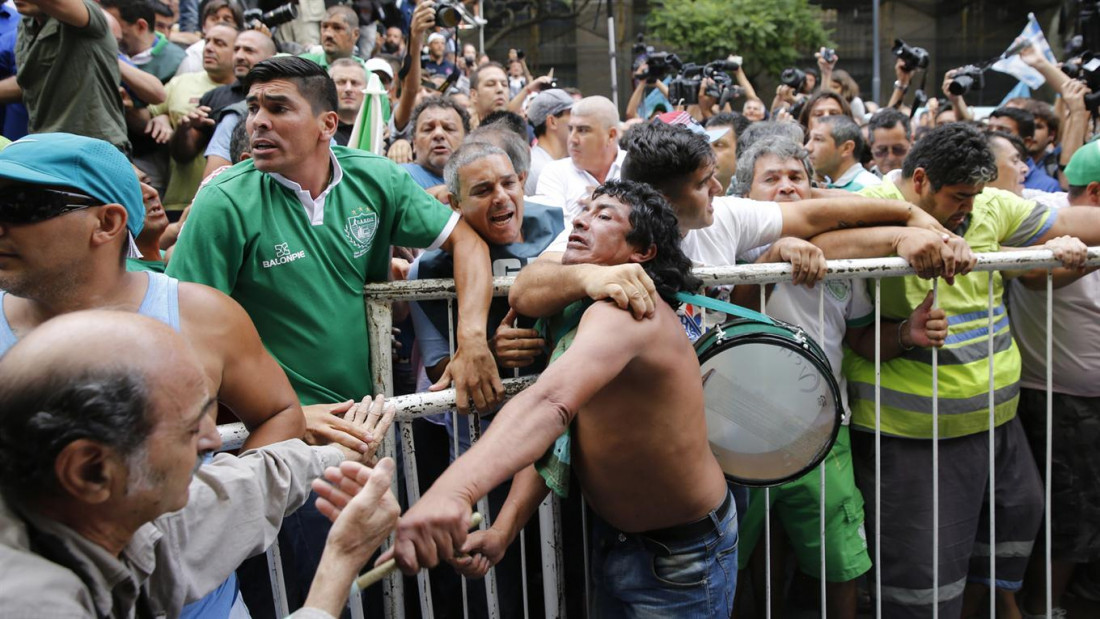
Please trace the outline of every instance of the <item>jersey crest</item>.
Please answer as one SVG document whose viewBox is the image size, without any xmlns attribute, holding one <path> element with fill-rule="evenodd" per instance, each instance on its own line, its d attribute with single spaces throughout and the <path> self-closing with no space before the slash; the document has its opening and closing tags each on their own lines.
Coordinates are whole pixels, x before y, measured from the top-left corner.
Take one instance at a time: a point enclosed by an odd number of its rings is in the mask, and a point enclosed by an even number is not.
<svg viewBox="0 0 1100 619">
<path fill-rule="evenodd" d="M 353 257 L 358 258 L 370 251 L 377 231 L 378 223 L 378 215 L 361 207 L 354 210 L 347 219 L 344 229 L 345 235 L 354 250 Z"/>
</svg>

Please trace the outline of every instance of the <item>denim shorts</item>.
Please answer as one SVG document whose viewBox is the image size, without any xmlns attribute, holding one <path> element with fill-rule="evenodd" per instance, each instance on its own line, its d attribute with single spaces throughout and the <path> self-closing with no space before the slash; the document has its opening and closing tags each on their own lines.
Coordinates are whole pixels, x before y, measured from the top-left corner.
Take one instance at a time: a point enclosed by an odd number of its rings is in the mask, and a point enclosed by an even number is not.
<svg viewBox="0 0 1100 619">
<path fill-rule="evenodd" d="M 597 517 L 592 518 L 592 546 L 593 616 L 599 619 L 625 617 L 633 618 L 728 619 L 731 614 L 736 584 L 738 525 L 736 510 L 731 499 L 723 518 L 716 517 L 717 509 L 708 516 L 714 524 L 710 531 L 690 540 L 673 542 L 655 539 L 645 534 L 631 534 L 618 531 Z"/>
</svg>

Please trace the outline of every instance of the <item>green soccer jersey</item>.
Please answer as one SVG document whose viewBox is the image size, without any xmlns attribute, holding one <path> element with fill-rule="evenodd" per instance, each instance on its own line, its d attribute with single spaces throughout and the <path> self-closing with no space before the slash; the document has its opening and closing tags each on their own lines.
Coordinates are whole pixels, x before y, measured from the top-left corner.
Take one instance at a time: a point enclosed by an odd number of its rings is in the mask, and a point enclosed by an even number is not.
<svg viewBox="0 0 1100 619">
<path fill-rule="evenodd" d="M 388 280 L 391 245 L 437 248 L 447 239 L 459 216 L 418 187 L 410 176 L 386 158 L 358 150 L 333 146 L 334 180 L 315 202 L 288 180 L 256 170 L 252 161 L 243 162 L 211 179 L 198 193 L 167 273 L 178 279 L 210 285 L 234 297 L 251 316 L 267 349 L 283 367 L 303 405 L 358 399 L 373 392 L 363 285 Z"/>
<path fill-rule="evenodd" d="M 938 355 L 939 437 L 952 438 L 987 431 L 989 423 L 989 373 L 993 363 L 994 425 L 999 425 L 1014 418 L 1018 399 L 1021 358 L 1012 336 L 1003 300 L 1003 280 L 1000 272 L 975 272 L 955 280 L 954 286 L 938 286 L 938 304 L 947 314 L 949 333 Z M 932 351 L 917 347 L 881 365 L 881 432 L 895 436 L 926 439 L 932 437 Z M 999 251 L 1001 246 L 1030 246 L 1054 224 L 1056 213 L 1043 206 L 1002 190 L 987 188 L 974 199 L 973 210 L 959 232 L 974 252 Z M 874 394 L 875 376 L 874 363 L 848 351 L 844 361 L 844 372 L 848 379 L 853 428 L 875 430 Z M 913 276 L 881 280 L 882 318 L 899 321 L 909 316 L 931 290 L 932 282 Z M 900 191 L 890 181 L 859 192 L 866 196 L 904 200 Z M 989 277 L 993 277 L 993 355 L 989 355 Z"/>
</svg>

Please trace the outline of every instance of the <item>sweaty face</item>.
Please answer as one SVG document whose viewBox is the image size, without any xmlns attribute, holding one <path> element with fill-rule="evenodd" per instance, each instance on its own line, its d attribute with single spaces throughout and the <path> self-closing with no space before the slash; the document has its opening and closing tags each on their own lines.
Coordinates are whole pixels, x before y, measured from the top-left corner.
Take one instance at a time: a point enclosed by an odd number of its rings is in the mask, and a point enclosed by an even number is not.
<svg viewBox="0 0 1100 619">
<path fill-rule="evenodd" d="M 791 202 L 810 198 L 811 193 L 810 179 L 802 162 L 797 159 L 782 160 L 778 156 L 769 154 L 759 157 L 755 163 L 753 179 L 748 197 L 755 200 L 782 202 Z"/>
<path fill-rule="evenodd" d="M 464 218 L 489 245 L 504 245 L 521 240 L 523 213 L 523 187 L 509 159 L 502 155 L 491 155 L 468 164 L 458 170 L 461 194 L 458 198 L 458 209 Z"/>
<path fill-rule="evenodd" d="M 598 118 L 572 114 L 568 122 L 569 130 L 568 153 L 576 166 L 586 170 L 594 170 L 606 166 L 606 154 L 611 144 L 614 139 L 609 128 L 604 126 Z"/>
<path fill-rule="evenodd" d="M 713 150 L 716 156 L 716 177 L 723 190 L 728 188 L 731 179 L 736 169 L 737 156 L 736 143 L 736 137 L 731 126 L 729 131 L 717 140 L 711 144 Z"/>
<path fill-rule="evenodd" d="M 989 183 L 989 186 L 1009 191 L 1018 195 L 1023 195 L 1024 181 L 1028 172 L 1028 166 L 1021 158 L 1019 153 L 1009 141 L 996 136 L 991 142 L 991 147 L 996 159 L 998 174 L 997 179 Z"/>
<path fill-rule="evenodd" d="M 273 48 L 273 44 L 268 37 L 259 31 L 249 30 L 240 33 L 235 41 L 233 51 L 233 68 L 235 76 L 239 79 L 244 78 L 255 64 L 271 57 Z"/>
<path fill-rule="evenodd" d="M 632 230 L 629 218 L 631 208 L 616 199 L 603 195 L 588 203 L 582 212 L 573 219 L 573 230 L 569 236 L 567 248 L 562 257 L 562 264 L 595 264 L 611 266 L 638 261 L 636 248 L 627 241 L 626 237 Z"/>
<path fill-rule="evenodd" d="M 364 96 L 363 90 L 366 85 L 364 68 L 358 67 L 339 66 L 332 69 L 330 75 L 335 83 L 338 96 L 338 111 L 342 114 L 356 114 L 361 106 Z"/>
<path fill-rule="evenodd" d="M 823 124 L 819 124 L 811 130 L 806 146 L 812 164 L 816 172 L 823 177 L 827 176 L 834 181 L 843 171 L 839 169 L 841 165 L 841 157 L 831 133 L 830 126 Z"/>
<path fill-rule="evenodd" d="M 765 117 L 765 106 L 760 100 L 750 99 L 745 102 L 743 106 L 742 115 L 752 121 L 762 121 Z"/>
<path fill-rule="evenodd" d="M 911 145 L 905 134 L 905 128 L 899 123 L 891 128 L 878 128 L 874 130 L 873 135 L 872 157 L 880 172 L 884 175 L 893 170 L 901 168 L 905 158 L 910 149 Z"/>
<path fill-rule="evenodd" d="M 353 30 L 347 22 L 340 15 L 329 15 L 321 23 L 321 45 L 327 55 L 333 58 L 350 57 L 352 53 L 359 34 L 358 30 Z"/>
<path fill-rule="evenodd" d="M 298 168 L 299 164 L 312 156 L 319 147 L 327 148 L 331 133 L 326 125 L 326 118 L 334 124 L 328 113 L 314 114 L 309 102 L 302 96 L 294 82 L 282 79 L 252 85 L 247 96 L 248 114 L 245 127 L 250 137 L 250 148 L 256 168 L 262 171 L 289 175 Z"/>
<path fill-rule="evenodd" d="M 921 186 L 919 193 L 920 207 L 930 214 L 946 228 L 953 231 L 957 229 L 964 221 L 966 216 L 972 211 L 974 199 L 984 188 L 984 184 L 973 185 L 963 184 L 945 185 L 936 192 L 932 187 L 926 180 Z M 924 168 L 917 168 L 923 176 Z M 917 177 L 916 171 L 913 178 Z"/>
<path fill-rule="evenodd" d="M 483 117 L 495 111 L 506 109 L 508 104 L 508 91 L 507 78 L 502 70 L 496 67 L 490 67 L 481 70 L 478 75 L 478 83 L 477 88 L 471 91 L 471 96 L 478 111 L 479 117 Z"/>
<path fill-rule="evenodd" d="M 713 207 L 711 203 L 712 199 L 721 193 L 722 188 L 716 176 L 716 166 L 713 161 L 705 164 L 692 173 L 676 190 L 669 190 L 667 196 L 676 213 L 681 231 L 685 232 L 692 229 L 700 229 L 708 227 L 713 223 Z"/>
<path fill-rule="evenodd" d="M 433 107 L 423 110 L 418 117 L 415 129 L 413 148 L 416 162 L 440 176 L 452 153 L 457 149 L 465 135 L 461 118 L 454 109 Z"/>
<path fill-rule="evenodd" d="M 826 116 L 837 115 L 843 115 L 843 110 L 840 104 L 835 100 L 831 98 L 823 98 L 818 101 L 810 111 L 809 122 L 809 126 L 811 129 L 816 126 L 816 119 Z"/>
<path fill-rule="evenodd" d="M 237 36 L 236 31 L 231 28 L 223 26 L 217 26 L 208 30 L 204 38 L 205 44 L 203 50 L 203 67 L 211 76 L 218 79 L 229 74 L 232 69 L 234 61 L 234 46 Z"/>
</svg>

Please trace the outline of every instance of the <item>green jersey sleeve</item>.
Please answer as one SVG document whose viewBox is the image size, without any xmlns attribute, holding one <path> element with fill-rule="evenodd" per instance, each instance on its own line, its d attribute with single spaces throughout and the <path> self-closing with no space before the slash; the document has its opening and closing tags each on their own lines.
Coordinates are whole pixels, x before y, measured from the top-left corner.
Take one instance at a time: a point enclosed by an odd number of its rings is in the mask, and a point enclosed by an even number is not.
<svg viewBox="0 0 1100 619">
<path fill-rule="evenodd" d="M 208 285 L 230 295 L 236 285 L 237 277 L 244 259 L 246 236 L 240 212 L 227 193 L 220 186 L 210 185 L 201 189 L 192 204 L 190 214 L 182 230 L 173 255 L 166 270 L 167 274 L 180 280 Z"/>
<path fill-rule="evenodd" d="M 393 244 L 399 246 L 432 249 L 438 249 L 447 238 L 458 221 L 457 213 L 437 200 L 421 188 L 407 172 L 387 160 L 387 168 L 391 177 L 389 202 L 394 213 L 391 235 Z"/>
</svg>

